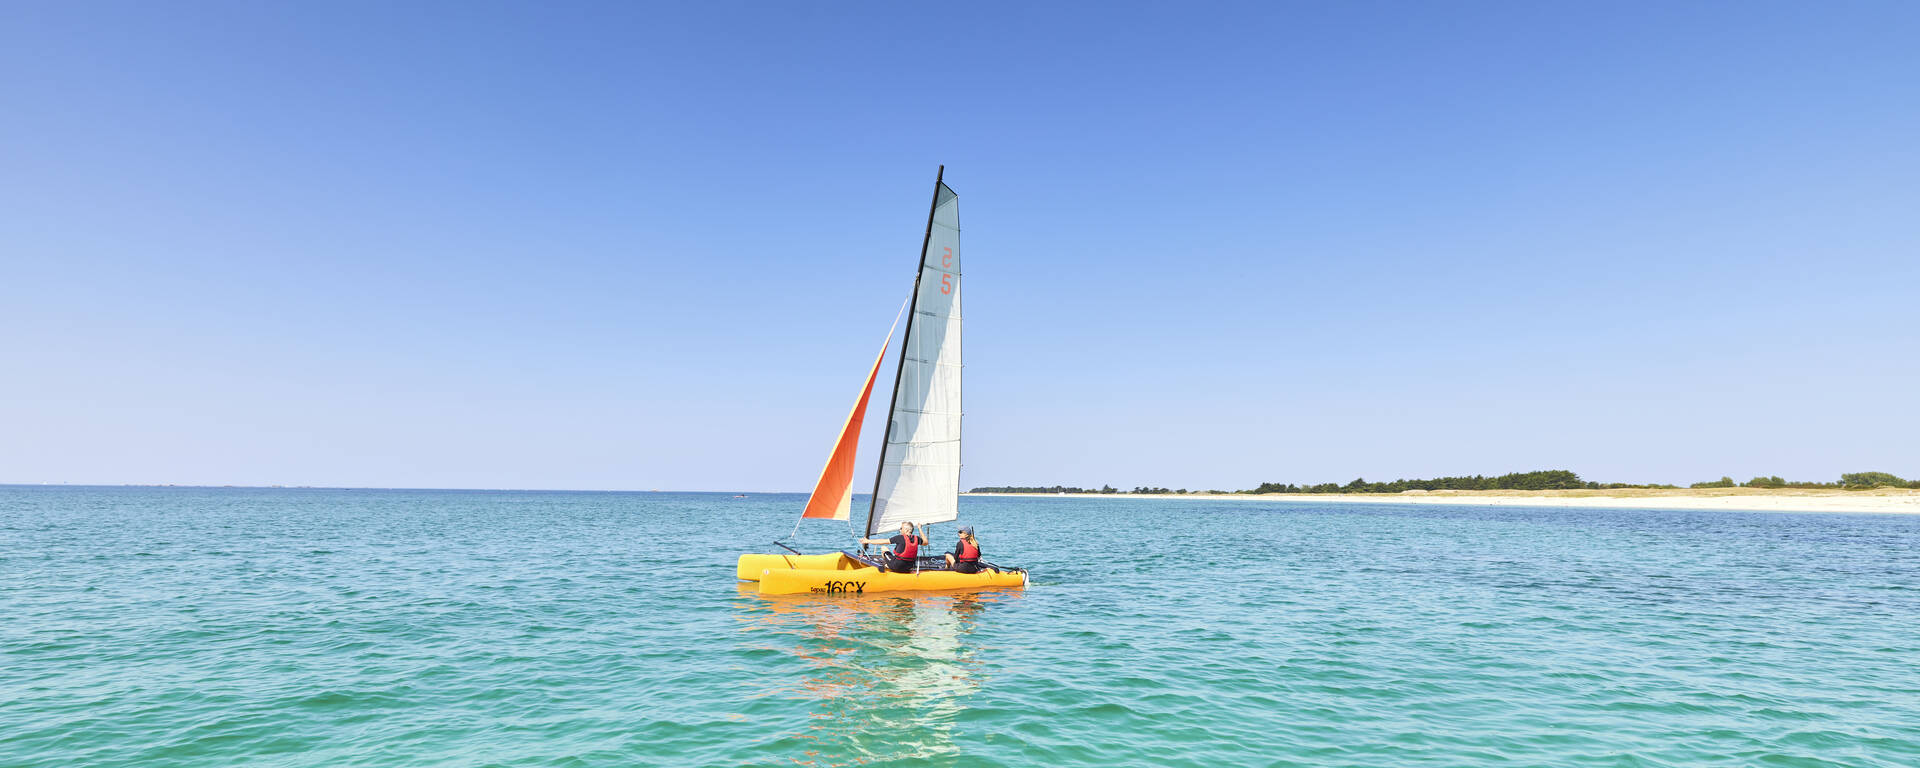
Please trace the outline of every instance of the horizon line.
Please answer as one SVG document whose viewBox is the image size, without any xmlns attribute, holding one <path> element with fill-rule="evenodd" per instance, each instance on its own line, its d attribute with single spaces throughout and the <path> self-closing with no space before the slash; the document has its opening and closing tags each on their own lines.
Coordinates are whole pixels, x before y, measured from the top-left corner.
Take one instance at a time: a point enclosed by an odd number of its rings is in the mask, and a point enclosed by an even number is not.
<svg viewBox="0 0 1920 768">
<path fill-rule="evenodd" d="M 592 489 L 558 488 L 466 488 L 415 486 L 373 486 L 220 484 L 216 485 L 189 483 L 130 483 L 64 482 L 0 482 L 0 487 L 134 488 L 233 489 L 272 490 L 350 490 L 517 492 L 606 493 L 680 493 L 785 494 L 806 495 L 807 491 L 788 491 L 727 489 L 717 490 L 655 489 Z"/>
</svg>

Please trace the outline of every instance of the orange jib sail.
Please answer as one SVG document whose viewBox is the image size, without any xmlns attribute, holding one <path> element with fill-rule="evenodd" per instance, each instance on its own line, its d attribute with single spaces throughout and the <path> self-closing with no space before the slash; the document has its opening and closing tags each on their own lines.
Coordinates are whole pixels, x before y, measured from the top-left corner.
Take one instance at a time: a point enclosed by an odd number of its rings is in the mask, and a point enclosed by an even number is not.
<svg viewBox="0 0 1920 768">
<path fill-rule="evenodd" d="M 803 513 L 802 518 L 849 520 L 857 446 L 864 416 L 874 383 L 892 336 L 891 328 L 888 337 L 840 434 Z"/>
</svg>

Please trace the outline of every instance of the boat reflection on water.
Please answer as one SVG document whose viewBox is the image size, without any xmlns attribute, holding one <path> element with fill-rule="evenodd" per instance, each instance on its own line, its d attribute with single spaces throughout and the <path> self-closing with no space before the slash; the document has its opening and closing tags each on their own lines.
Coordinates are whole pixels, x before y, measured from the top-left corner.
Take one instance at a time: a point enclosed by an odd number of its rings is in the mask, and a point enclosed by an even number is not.
<svg viewBox="0 0 1920 768">
<path fill-rule="evenodd" d="M 743 584 L 738 618 L 740 631 L 757 647 L 781 650 L 804 662 L 803 673 L 790 680 L 769 680 L 764 695 L 813 700 L 811 720 L 804 732 L 789 735 L 812 745 L 791 758 L 804 765 L 852 765 L 884 760 L 954 758 L 962 752 L 953 735 L 954 719 L 964 708 L 964 698 L 980 688 L 987 676 L 980 657 L 993 649 L 974 638 L 980 622 L 994 607 L 1021 598 L 1021 591 L 923 593 L 853 598 L 817 596 L 762 596 Z"/>
</svg>

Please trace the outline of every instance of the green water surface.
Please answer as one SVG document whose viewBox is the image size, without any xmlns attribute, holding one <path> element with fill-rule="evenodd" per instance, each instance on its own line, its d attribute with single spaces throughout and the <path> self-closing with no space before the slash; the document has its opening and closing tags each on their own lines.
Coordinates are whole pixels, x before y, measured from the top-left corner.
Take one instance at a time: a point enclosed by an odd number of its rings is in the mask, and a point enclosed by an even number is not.
<svg viewBox="0 0 1920 768">
<path fill-rule="evenodd" d="M 1920 518 L 1895 516 L 1290 504 L 1266 502 L 964 498 L 963 520 L 978 525 L 988 558 L 1031 567 L 1030 589 L 969 594 L 763 599 L 733 582 L 733 557 L 790 530 L 805 498 L 795 495 L 84 488 L 0 487 L 0 766 L 349 766 L 950 765 L 977 766 L 1920 766 Z M 845 525 L 808 521 L 798 546 L 822 552 L 846 542 Z"/>
</svg>

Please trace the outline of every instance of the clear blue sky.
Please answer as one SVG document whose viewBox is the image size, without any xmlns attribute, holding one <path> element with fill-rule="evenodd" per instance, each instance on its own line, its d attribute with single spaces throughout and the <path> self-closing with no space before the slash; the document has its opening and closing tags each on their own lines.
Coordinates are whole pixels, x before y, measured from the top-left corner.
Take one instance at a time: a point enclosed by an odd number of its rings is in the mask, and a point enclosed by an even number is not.
<svg viewBox="0 0 1920 768">
<path fill-rule="evenodd" d="M 1821 480 L 1865 468 L 1920 476 L 1920 4 L 1718 3 L 919 4 L 10 3 L 0 23 L 0 480 L 478 487 L 806 490 L 911 277 L 936 164 L 961 196 L 967 270 L 967 485 L 1065 483 L 1203 488 L 1565 468 L 1602 481 L 1685 481 L 1766 473 Z"/>
</svg>

